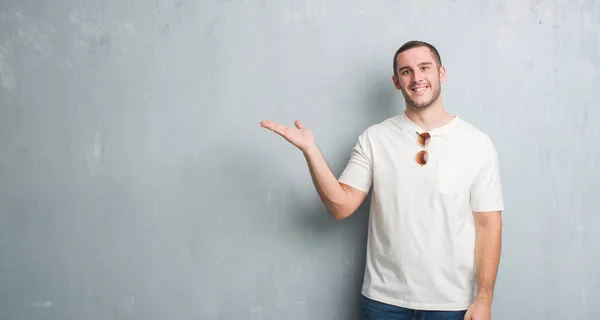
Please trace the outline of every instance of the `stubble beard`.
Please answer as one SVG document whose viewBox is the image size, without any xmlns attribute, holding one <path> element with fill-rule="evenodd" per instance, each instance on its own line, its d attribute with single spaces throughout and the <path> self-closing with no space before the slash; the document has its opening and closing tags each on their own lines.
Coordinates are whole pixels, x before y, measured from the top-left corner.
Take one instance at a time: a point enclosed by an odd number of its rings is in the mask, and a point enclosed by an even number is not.
<svg viewBox="0 0 600 320">
<path fill-rule="evenodd" d="M 432 94 L 432 96 L 430 100 L 419 103 L 418 103 L 412 99 L 411 98 L 407 91 L 411 89 L 403 89 L 402 92 L 404 96 L 405 100 L 407 106 L 414 109 L 421 110 L 425 109 L 429 107 L 435 103 L 438 100 L 441 93 L 441 85 L 439 84 L 433 89 Z M 431 86 L 430 84 L 430 88 L 434 88 Z"/>
</svg>

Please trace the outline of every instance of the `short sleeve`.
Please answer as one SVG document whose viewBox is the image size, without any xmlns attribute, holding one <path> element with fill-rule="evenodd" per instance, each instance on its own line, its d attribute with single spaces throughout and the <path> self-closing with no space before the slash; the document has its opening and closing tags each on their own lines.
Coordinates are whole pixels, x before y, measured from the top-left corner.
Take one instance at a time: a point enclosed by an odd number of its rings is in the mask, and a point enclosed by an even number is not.
<svg viewBox="0 0 600 320">
<path fill-rule="evenodd" d="M 502 188 L 498 157 L 497 151 L 489 138 L 487 148 L 482 148 L 483 150 L 487 150 L 487 154 L 481 166 L 471 187 L 471 207 L 474 212 L 503 211 L 504 207 Z"/>
<path fill-rule="evenodd" d="M 372 185 L 373 173 L 371 146 L 367 137 L 367 133 L 365 131 L 359 138 L 352 150 L 350 158 L 344 170 L 337 181 L 345 184 L 367 193 Z"/>
</svg>

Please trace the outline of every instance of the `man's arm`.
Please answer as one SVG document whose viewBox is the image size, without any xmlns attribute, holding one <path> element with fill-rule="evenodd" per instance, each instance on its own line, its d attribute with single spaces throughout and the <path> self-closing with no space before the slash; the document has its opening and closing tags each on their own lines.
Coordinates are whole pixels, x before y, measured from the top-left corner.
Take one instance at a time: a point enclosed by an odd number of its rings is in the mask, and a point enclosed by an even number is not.
<svg viewBox="0 0 600 320">
<path fill-rule="evenodd" d="M 337 180 L 328 166 L 318 147 L 315 146 L 303 152 L 307 161 L 311 176 L 316 189 L 323 203 L 334 218 L 340 220 L 346 218 L 356 211 L 366 197 L 367 193 L 342 183 Z"/>
<path fill-rule="evenodd" d="M 315 141 L 314 137 L 311 131 L 299 121 L 295 121 L 296 128 L 285 126 L 270 120 L 261 121 L 261 126 L 278 134 L 302 151 L 307 161 L 311 176 L 316 189 L 322 201 L 327 209 L 334 218 L 340 220 L 346 218 L 356 211 L 366 197 L 367 193 L 349 186 L 338 181 L 327 164 Z"/>
<path fill-rule="evenodd" d="M 475 300 L 465 316 L 465 320 L 489 320 L 491 316 L 491 306 L 494 294 L 494 290 L 501 251 L 502 225 L 502 217 L 501 213 L 504 209 L 503 195 L 501 185 L 498 155 L 491 140 L 487 136 L 487 143 L 479 149 L 483 155 L 487 154 L 483 160 L 476 177 L 471 187 L 471 207 L 473 212 L 476 232 L 475 247 L 475 254 L 477 285 L 477 293 Z"/>
<path fill-rule="evenodd" d="M 484 303 L 487 307 L 491 307 L 493 294 L 501 252 L 502 226 L 501 211 L 493 211 L 491 212 L 474 212 L 474 217 L 476 228 L 476 238 L 475 255 L 477 274 L 477 291 L 476 300 Z"/>
</svg>

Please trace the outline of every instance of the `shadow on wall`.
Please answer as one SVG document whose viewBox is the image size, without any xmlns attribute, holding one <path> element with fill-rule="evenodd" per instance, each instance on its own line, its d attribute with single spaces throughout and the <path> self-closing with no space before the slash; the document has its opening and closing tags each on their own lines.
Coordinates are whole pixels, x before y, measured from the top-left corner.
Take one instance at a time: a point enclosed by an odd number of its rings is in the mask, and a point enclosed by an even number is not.
<svg viewBox="0 0 600 320">
<path fill-rule="evenodd" d="M 276 226 L 278 239 L 283 241 L 284 247 L 304 257 L 309 257 L 309 262 L 304 267 L 316 276 L 304 279 L 303 290 L 306 290 L 306 301 L 311 310 L 297 311 L 298 319 L 315 319 L 327 314 L 335 315 L 333 318 L 358 319 L 361 299 L 360 293 L 363 279 L 366 249 L 366 235 L 368 220 L 368 207 L 370 203 L 370 195 L 353 215 L 341 221 L 335 220 L 325 208 L 312 184 L 312 180 L 308 183 L 291 179 L 289 175 L 279 172 L 271 176 L 276 182 L 277 188 L 273 193 L 276 198 L 285 200 L 273 206 L 281 208 L 274 211 L 276 216 L 279 212 L 283 214 Z M 343 168 L 347 162 L 346 158 L 341 157 L 329 163 L 332 168 Z M 307 166 L 296 169 L 305 172 L 307 179 L 311 179 Z M 278 316 L 284 316 L 289 314 L 283 313 Z"/>
</svg>

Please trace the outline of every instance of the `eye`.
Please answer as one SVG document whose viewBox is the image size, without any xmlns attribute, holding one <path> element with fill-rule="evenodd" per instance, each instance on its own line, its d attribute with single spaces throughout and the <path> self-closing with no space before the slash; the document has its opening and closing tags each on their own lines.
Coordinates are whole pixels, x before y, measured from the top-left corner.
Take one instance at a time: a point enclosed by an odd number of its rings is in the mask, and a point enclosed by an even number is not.
<svg viewBox="0 0 600 320">
<path fill-rule="evenodd" d="M 423 66 L 422 69 L 424 71 L 429 69 L 429 67 L 427 66 Z"/>
<path fill-rule="evenodd" d="M 406 75 L 410 73 L 410 70 L 405 70 L 401 72 L 402 75 Z"/>
</svg>

